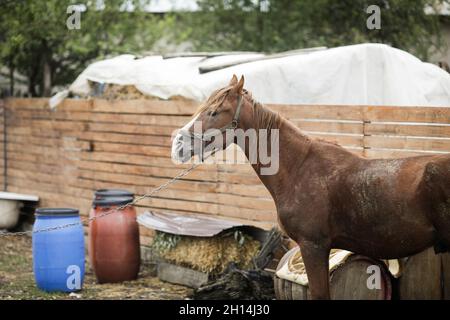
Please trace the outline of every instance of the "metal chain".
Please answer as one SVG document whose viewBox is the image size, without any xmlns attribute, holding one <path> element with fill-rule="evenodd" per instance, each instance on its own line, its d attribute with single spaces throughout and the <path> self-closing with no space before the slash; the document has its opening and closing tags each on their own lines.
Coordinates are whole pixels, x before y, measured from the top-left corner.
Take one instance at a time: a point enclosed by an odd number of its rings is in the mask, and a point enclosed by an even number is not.
<svg viewBox="0 0 450 320">
<path fill-rule="evenodd" d="M 112 214 L 134 205 L 140 201 L 146 198 L 150 198 L 160 191 L 166 188 L 175 182 L 187 175 L 193 170 L 201 164 L 201 163 L 195 163 L 188 168 L 182 171 L 174 177 L 167 181 L 150 192 L 143 195 L 135 198 L 132 202 L 119 206 L 109 210 L 98 215 L 87 218 L 82 219 L 78 222 L 61 225 L 34 230 L 18 232 L 0 232 L 0 237 L 13 236 L 17 236 L 32 235 L 33 233 L 37 233 L 53 231 L 63 229 L 74 226 L 82 225 L 92 221 Z M 214 155 L 215 152 L 213 152 L 203 159 L 203 161 L 210 157 Z"/>
</svg>

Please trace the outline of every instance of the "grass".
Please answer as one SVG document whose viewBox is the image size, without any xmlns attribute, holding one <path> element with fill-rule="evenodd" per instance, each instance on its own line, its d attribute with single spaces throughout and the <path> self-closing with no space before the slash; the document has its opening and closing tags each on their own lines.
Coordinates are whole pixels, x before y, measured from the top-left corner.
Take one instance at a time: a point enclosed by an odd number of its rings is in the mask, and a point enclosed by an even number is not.
<svg viewBox="0 0 450 320">
<path fill-rule="evenodd" d="M 141 266 L 141 271 L 137 280 L 125 282 L 117 284 L 97 284 L 95 277 L 87 264 L 83 290 L 75 294 L 61 293 L 49 293 L 39 290 L 35 285 L 32 267 L 32 260 L 31 239 L 27 237 L 13 237 L 9 238 L 0 238 L 0 299 L 45 299 L 49 300 L 62 299 L 154 299 L 158 300 L 163 299 L 184 299 L 191 293 L 190 289 L 184 287 L 161 282 L 158 278 L 151 276 L 148 270 L 145 266 Z"/>
</svg>

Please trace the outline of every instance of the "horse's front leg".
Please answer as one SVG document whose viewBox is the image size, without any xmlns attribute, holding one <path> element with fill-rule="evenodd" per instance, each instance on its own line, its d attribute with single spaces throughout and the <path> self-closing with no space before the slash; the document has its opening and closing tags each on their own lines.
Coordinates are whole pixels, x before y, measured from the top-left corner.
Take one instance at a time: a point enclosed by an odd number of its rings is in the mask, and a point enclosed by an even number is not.
<svg viewBox="0 0 450 320">
<path fill-rule="evenodd" d="M 329 247 L 306 241 L 299 243 L 302 256 L 308 278 L 310 293 L 312 299 L 330 299 L 329 284 L 329 255 L 330 251 Z"/>
</svg>

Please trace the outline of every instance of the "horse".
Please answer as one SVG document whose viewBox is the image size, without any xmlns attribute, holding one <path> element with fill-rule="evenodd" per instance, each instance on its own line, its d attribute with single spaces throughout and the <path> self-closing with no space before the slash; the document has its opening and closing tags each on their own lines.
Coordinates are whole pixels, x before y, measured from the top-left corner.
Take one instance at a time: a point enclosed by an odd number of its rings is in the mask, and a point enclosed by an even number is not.
<svg viewBox="0 0 450 320">
<path fill-rule="evenodd" d="M 271 175 L 261 175 L 261 169 L 268 164 L 261 164 L 259 160 L 251 164 L 261 180 L 272 196 L 276 206 L 278 222 L 285 233 L 299 245 L 305 266 L 312 299 L 329 299 L 329 253 L 332 248 L 341 249 L 378 259 L 395 259 L 409 256 L 434 246 L 436 253 L 447 251 L 450 246 L 450 155 L 430 155 L 393 159 L 369 159 L 355 154 L 334 143 L 309 137 L 293 124 L 275 112 L 257 102 L 244 87 L 244 76 L 238 80 L 234 74 L 228 85 L 215 91 L 197 111 L 191 121 L 178 131 L 172 143 L 172 158 L 184 162 L 201 151 L 193 147 L 195 140 L 201 140 L 205 146 L 208 140 L 194 133 L 194 122 L 200 122 L 204 134 L 209 129 L 218 129 L 223 136 L 226 130 L 276 129 L 279 137 L 279 160 L 278 171 Z M 215 148 L 224 149 L 231 143 L 218 143 Z M 248 146 L 241 146 L 246 156 L 250 157 Z M 182 146 L 189 150 L 187 155 L 180 152 Z"/>
</svg>

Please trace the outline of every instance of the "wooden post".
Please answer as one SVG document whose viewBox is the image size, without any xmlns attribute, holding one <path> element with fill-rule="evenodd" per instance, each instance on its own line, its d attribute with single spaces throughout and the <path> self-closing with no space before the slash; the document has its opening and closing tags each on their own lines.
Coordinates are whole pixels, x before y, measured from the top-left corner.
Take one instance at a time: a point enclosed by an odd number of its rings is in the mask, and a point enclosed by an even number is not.
<svg viewBox="0 0 450 320">
<path fill-rule="evenodd" d="M 441 256 L 435 254 L 433 248 L 429 248 L 429 249 L 408 258 L 402 275 L 399 279 L 399 296 L 401 300 L 415 300 L 419 299 L 424 300 L 438 300 L 442 298 L 441 275 Z"/>
</svg>

